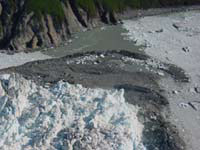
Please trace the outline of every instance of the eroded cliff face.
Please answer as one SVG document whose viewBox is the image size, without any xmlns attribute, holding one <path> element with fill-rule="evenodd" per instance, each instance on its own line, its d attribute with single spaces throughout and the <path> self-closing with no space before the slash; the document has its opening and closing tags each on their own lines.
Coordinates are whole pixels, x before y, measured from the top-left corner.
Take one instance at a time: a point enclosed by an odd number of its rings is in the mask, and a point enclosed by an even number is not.
<svg viewBox="0 0 200 150">
<path fill-rule="evenodd" d="M 115 24 L 119 21 L 120 12 L 124 11 L 126 7 L 137 8 L 164 7 L 168 6 L 181 5 L 188 5 L 200 3 L 200 0 L 175 0 L 172 4 L 171 0 L 165 0 L 171 3 L 164 3 L 163 4 L 164 0 L 154 0 L 152 4 L 151 4 L 145 0 L 121 0 L 123 1 L 117 0 L 85 0 L 87 1 L 79 0 L 42 0 L 44 1 L 36 0 L 0 0 L 0 49 L 5 49 L 21 51 L 23 50 L 32 49 L 43 47 L 57 46 L 63 41 L 67 40 L 70 36 L 72 32 L 82 31 L 82 30 L 90 28 L 90 29 L 103 23 L 110 24 Z M 117 12 L 117 16 L 114 12 Z"/>
<path fill-rule="evenodd" d="M 25 50 L 29 48 L 37 48 L 45 46 L 53 46 L 51 45 L 57 46 L 63 41 L 67 40 L 70 36 L 71 32 L 75 32 L 83 30 L 85 28 L 92 28 L 96 26 L 101 23 L 101 20 L 107 23 L 116 23 L 116 20 L 111 17 L 109 17 L 109 13 L 105 11 L 102 7 L 99 7 L 98 11 L 95 17 L 89 17 L 88 13 L 79 7 L 77 5 L 74 0 L 65 0 L 59 1 L 61 4 L 64 13 L 64 17 L 62 19 L 58 19 L 52 14 L 47 13 L 43 13 L 38 17 L 35 11 L 28 11 L 27 4 L 27 0 L 1 0 L 0 3 L 0 49 L 21 50 Z M 101 19 L 104 18 L 104 20 Z"/>
<path fill-rule="evenodd" d="M 60 81 L 52 87 L 47 86 L 43 87 L 37 85 L 33 82 L 25 79 L 21 76 L 17 74 L 5 74 L 0 76 L 0 121 L 1 125 L 0 130 L 0 150 L 14 150 L 18 149 L 23 150 L 69 149 L 69 150 L 92 149 L 98 150 L 105 149 L 119 150 L 117 149 L 129 150 L 134 149 L 143 150 L 145 149 L 142 143 L 142 134 L 143 126 L 138 120 L 137 115 L 138 107 L 130 105 L 125 101 L 124 94 L 124 90 L 113 90 L 93 89 L 85 88 L 80 85 L 72 85 L 66 82 Z"/>
</svg>

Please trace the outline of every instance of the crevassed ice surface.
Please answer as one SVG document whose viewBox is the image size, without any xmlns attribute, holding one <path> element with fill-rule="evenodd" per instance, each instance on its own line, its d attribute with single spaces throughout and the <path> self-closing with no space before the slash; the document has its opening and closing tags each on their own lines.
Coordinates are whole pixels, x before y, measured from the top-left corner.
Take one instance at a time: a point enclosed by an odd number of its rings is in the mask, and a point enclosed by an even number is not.
<svg viewBox="0 0 200 150">
<path fill-rule="evenodd" d="M 65 149 L 69 150 L 74 149 L 83 150 L 81 149 L 110 150 L 134 150 L 145 149 L 141 143 L 141 138 L 143 126 L 139 122 L 137 118 L 137 108 L 126 103 L 124 97 L 124 91 L 96 89 L 91 89 L 85 88 L 80 85 L 74 85 L 61 81 L 56 84 L 52 87 L 46 86 L 44 87 L 36 85 L 33 81 L 27 80 L 17 74 L 12 74 L 10 75 L 1 75 L 0 80 L 0 149 L 5 150 L 44 150 Z"/>
</svg>

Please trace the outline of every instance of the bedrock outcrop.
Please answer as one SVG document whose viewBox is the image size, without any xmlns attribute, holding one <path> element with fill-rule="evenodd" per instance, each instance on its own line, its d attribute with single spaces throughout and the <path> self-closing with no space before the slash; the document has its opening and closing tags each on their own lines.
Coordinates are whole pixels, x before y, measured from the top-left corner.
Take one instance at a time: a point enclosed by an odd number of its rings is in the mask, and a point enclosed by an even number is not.
<svg viewBox="0 0 200 150">
<path fill-rule="evenodd" d="M 72 32 L 78 32 L 84 30 L 84 28 L 92 28 L 96 26 L 101 23 L 101 16 L 104 16 L 104 22 L 107 21 L 107 23 L 115 23 L 115 20 L 113 19 L 114 15 L 110 13 L 104 12 L 103 8 L 99 8 L 97 13 L 96 18 L 90 18 L 85 10 L 81 9 L 77 5 L 74 0 L 68 1 L 62 1 L 58 0 L 59 4 L 61 5 L 63 14 L 62 18 L 58 18 L 55 13 L 47 12 L 42 12 L 38 16 L 37 12 L 29 10 L 27 4 L 30 0 L 10 0 L 6 1 L 2 0 L 0 2 L 0 49 L 19 50 L 17 51 L 24 50 L 29 48 L 33 49 L 41 47 L 52 46 L 57 46 L 62 42 L 67 40 L 70 36 Z M 113 17 L 109 17 L 110 14 Z"/>
<path fill-rule="evenodd" d="M 128 0 L 121 1 L 95 0 L 81 1 L 83 0 L 42 0 L 44 1 L 36 0 L 0 0 L 0 49 L 4 49 L 15 50 L 20 51 L 30 49 L 34 49 L 44 47 L 58 46 L 61 43 L 69 38 L 72 32 L 78 32 L 86 29 L 90 29 L 104 23 L 109 24 L 115 24 L 119 21 L 122 16 L 131 16 L 126 13 L 121 13 L 125 11 L 129 12 L 131 10 L 140 8 L 163 7 L 168 7 L 179 5 L 187 5 L 196 4 L 200 3 L 200 0 L 182 0 L 180 1 L 176 0 L 167 4 L 168 0 L 163 3 L 164 0 L 160 0 L 153 3 L 145 2 L 145 0 L 128 1 Z M 130 15 L 135 16 L 135 13 Z"/>
</svg>

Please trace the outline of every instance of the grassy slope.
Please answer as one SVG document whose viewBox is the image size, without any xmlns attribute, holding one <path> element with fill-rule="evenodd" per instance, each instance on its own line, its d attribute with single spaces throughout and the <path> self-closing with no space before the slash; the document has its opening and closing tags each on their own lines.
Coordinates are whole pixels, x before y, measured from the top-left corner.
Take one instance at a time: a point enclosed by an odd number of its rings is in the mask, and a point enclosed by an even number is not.
<svg viewBox="0 0 200 150">
<path fill-rule="evenodd" d="M 26 6 L 27 4 L 27 10 L 29 11 L 33 11 L 37 17 L 40 17 L 42 13 L 43 14 L 49 14 L 55 17 L 60 20 L 63 20 L 64 18 L 64 13 L 60 0 L 27 0 Z"/>
<path fill-rule="evenodd" d="M 137 8 L 142 8 L 161 7 L 177 5 L 180 5 L 191 4 L 195 2 L 199 2 L 200 4 L 200 0 L 76 0 L 77 5 L 86 11 L 87 11 L 90 16 L 95 16 L 96 14 L 96 3 L 100 3 L 105 8 L 110 11 L 121 11 L 125 9 L 126 7 Z M 61 1 L 65 2 L 69 0 L 26 0 L 27 4 L 27 10 L 30 11 L 34 11 L 37 16 L 40 17 L 42 13 L 43 14 L 49 14 L 53 16 L 54 16 L 60 20 L 62 20 L 64 17 L 64 12 L 62 8 Z M 12 1 L 14 0 L 10 0 L 8 1 Z"/>
<path fill-rule="evenodd" d="M 89 14 L 94 15 L 95 15 L 95 4 L 96 2 L 102 4 L 107 10 L 112 11 L 121 11 L 125 9 L 126 7 L 130 7 L 134 9 L 139 8 L 147 9 L 148 8 L 163 7 L 181 5 L 188 5 L 193 4 L 196 2 L 200 3 L 200 0 L 77 0 L 77 2 L 79 5 L 81 7 L 89 13 Z"/>
</svg>

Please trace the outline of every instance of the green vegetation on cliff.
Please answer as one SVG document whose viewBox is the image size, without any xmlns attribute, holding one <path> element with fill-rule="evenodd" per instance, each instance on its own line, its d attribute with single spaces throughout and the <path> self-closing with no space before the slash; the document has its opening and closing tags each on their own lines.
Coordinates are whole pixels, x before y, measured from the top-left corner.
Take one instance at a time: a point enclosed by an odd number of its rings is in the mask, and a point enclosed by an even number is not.
<svg viewBox="0 0 200 150">
<path fill-rule="evenodd" d="M 77 0 L 77 5 L 86 11 L 87 11 L 87 13 L 91 16 L 95 16 L 96 12 L 96 7 L 94 1 L 95 0 Z"/>
<path fill-rule="evenodd" d="M 120 13 L 128 8 L 135 9 L 143 9 L 161 7 L 161 8 L 168 7 L 177 7 L 183 5 L 191 5 L 200 4 L 200 0 L 0 0 L 0 48 L 5 49 L 17 50 L 20 49 L 25 49 L 28 47 L 35 47 L 48 46 L 52 44 L 58 45 L 62 40 L 66 40 L 70 34 L 71 31 L 78 31 L 82 29 L 81 25 L 86 28 L 92 26 L 94 22 L 92 20 L 93 17 L 98 17 L 102 22 L 116 24 L 118 19 L 115 15 L 116 12 Z M 49 14 L 53 20 L 45 17 L 45 22 L 40 21 L 44 15 Z M 30 18 L 29 13 L 33 12 L 34 16 Z M 53 34 L 56 34 L 55 39 Z M 31 30 L 33 32 L 28 32 Z"/>
<path fill-rule="evenodd" d="M 108 11 L 113 12 L 113 11 L 118 12 L 122 11 L 128 7 L 133 8 L 142 8 L 147 9 L 145 8 L 162 7 L 178 5 L 183 5 L 192 4 L 196 2 L 200 2 L 200 0 L 73 0 L 76 1 L 76 5 L 81 8 L 87 12 L 89 16 L 95 16 L 97 12 L 97 4 L 98 4 Z M 28 11 L 34 11 L 37 16 L 41 16 L 41 14 L 49 14 L 56 17 L 61 20 L 64 18 L 64 13 L 61 2 L 65 2 L 69 0 L 27 0 L 27 7 Z M 11 1 L 13 0 L 8 0 Z"/>
<path fill-rule="evenodd" d="M 164 7 L 180 5 L 188 5 L 196 3 L 200 3 L 200 0 L 76 0 L 79 6 L 85 10 L 86 10 L 93 15 L 95 14 L 95 6 L 97 3 L 101 5 L 106 9 L 109 11 L 118 11 L 118 12 L 123 10 L 128 7 L 133 8 L 140 8 L 144 9 L 151 8 L 160 7 Z"/>
<path fill-rule="evenodd" d="M 40 17 L 42 13 L 43 14 L 50 14 L 50 15 L 55 17 L 60 20 L 63 20 L 64 18 L 64 13 L 61 2 L 60 0 L 27 0 L 27 10 L 29 11 L 33 11 L 37 17 Z"/>
</svg>

